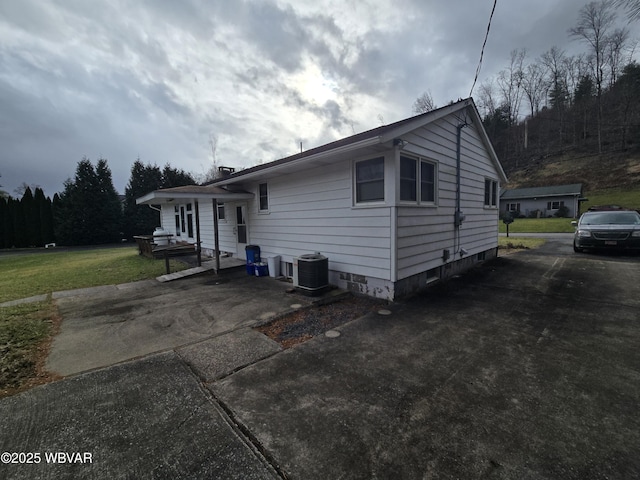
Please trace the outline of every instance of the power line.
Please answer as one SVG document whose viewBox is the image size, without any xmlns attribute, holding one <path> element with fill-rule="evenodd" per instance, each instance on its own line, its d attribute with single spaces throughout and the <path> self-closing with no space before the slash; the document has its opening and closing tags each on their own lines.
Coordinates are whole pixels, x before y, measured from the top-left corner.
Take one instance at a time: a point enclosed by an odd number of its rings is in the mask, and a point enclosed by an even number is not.
<svg viewBox="0 0 640 480">
<path fill-rule="evenodd" d="M 497 0 L 494 0 L 493 8 L 492 9 L 489 20 L 486 33 L 482 47 L 480 57 L 477 68 L 475 73 L 475 77 L 470 91 L 469 97 L 471 97 L 480 72 L 485 48 L 488 38 L 491 26 L 491 22 L 496 8 Z"/>
</svg>

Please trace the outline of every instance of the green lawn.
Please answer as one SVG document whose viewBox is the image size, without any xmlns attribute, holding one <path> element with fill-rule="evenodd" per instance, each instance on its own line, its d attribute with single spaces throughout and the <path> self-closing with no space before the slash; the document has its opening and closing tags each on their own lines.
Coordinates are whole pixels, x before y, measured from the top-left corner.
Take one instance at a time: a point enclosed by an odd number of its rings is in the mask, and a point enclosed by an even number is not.
<svg viewBox="0 0 640 480">
<path fill-rule="evenodd" d="M 163 260 L 153 260 L 139 255 L 136 247 L 122 247 L 68 252 L 50 252 L 0 257 L 0 303 L 11 300 L 64 290 L 104 285 L 118 284 L 157 277 L 165 273 L 165 265 Z M 184 264 L 171 260 L 171 272 L 186 268 Z"/>
<path fill-rule="evenodd" d="M 49 252 L 29 253 L 0 257 L 0 303 L 16 299 L 70 289 L 124 283 L 156 277 L 165 273 L 165 264 L 163 260 L 154 260 L 139 256 L 136 247 L 102 248 L 70 252 Z M 31 386 L 51 380 L 53 376 L 43 370 L 51 336 L 55 333 L 56 320 L 58 316 L 55 304 L 49 297 L 46 301 L 0 308 L 0 397 L 13 394 Z M 171 271 L 187 268 L 184 264 L 171 260 Z"/>
<path fill-rule="evenodd" d="M 524 219 L 515 219 L 514 222 L 509 225 L 509 234 L 526 233 L 574 233 L 574 228 L 571 224 L 572 218 L 548 218 L 532 219 L 526 218 Z M 506 233 L 506 226 L 500 219 L 499 224 L 499 233 Z"/>
<path fill-rule="evenodd" d="M 640 209 L 640 189 L 629 189 L 625 190 L 617 189 L 611 189 L 595 192 L 586 192 L 585 196 L 589 200 L 581 204 L 581 212 L 586 211 L 589 207 L 597 205 L 619 205 L 627 208 Z M 573 233 L 574 229 L 570 222 L 574 219 L 568 218 L 548 218 L 532 219 L 527 218 L 523 219 L 515 219 L 514 223 L 510 224 L 509 229 L 510 234 L 525 233 Z M 499 221 L 499 229 L 500 233 L 506 233 L 506 227 L 502 221 Z"/>
<path fill-rule="evenodd" d="M 582 204 L 581 211 L 584 212 L 590 207 L 596 205 L 619 205 L 627 208 L 640 209 L 640 189 L 624 190 L 613 189 L 597 192 L 586 192 L 585 197 L 589 199 Z"/>
<path fill-rule="evenodd" d="M 539 247 L 544 244 L 546 240 L 542 238 L 516 237 L 513 237 L 500 237 L 498 240 L 498 245 L 499 249 L 503 249 L 507 250 L 512 249 L 531 249 Z"/>
<path fill-rule="evenodd" d="M 43 363 L 46 356 L 41 353 L 46 350 L 47 340 L 52 333 L 55 319 L 55 308 L 52 301 L 47 301 L 0 308 L 0 398 L 16 392 L 30 384 L 34 385 L 47 380 L 46 375 L 43 371 Z"/>
</svg>

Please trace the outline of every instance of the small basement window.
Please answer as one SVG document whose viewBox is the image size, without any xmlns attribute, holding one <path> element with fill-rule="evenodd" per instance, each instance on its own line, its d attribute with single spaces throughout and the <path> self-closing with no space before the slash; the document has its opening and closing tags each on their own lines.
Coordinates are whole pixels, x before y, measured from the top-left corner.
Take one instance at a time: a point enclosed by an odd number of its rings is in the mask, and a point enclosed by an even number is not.
<svg viewBox="0 0 640 480">
<path fill-rule="evenodd" d="M 426 284 L 430 284 L 439 280 L 440 278 L 440 269 L 441 268 L 437 267 L 427 271 L 426 277 Z"/>
</svg>

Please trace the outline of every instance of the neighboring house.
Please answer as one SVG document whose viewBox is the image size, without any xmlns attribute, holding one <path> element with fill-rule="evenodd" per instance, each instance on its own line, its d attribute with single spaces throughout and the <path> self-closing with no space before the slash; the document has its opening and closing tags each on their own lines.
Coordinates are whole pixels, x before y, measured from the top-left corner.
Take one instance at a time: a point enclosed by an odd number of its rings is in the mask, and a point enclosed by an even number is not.
<svg viewBox="0 0 640 480">
<path fill-rule="evenodd" d="M 439 109 L 365 132 L 279 160 L 226 175 L 204 186 L 181 187 L 155 191 L 137 200 L 139 204 L 161 205 L 162 227 L 185 241 L 200 242 L 204 253 L 225 252 L 244 259 L 246 245 L 259 245 L 263 257 L 280 255 L 283 275 L 292 276 L 295 257 L 317 251 L 328 258 L 330 283 L 360 293 L 391 300 L 421 289 L 431 282 L 451 276 L 497 254 L 498 234 L 498 205 L 500 184 L 506 182 L 506 177 L 488 138 L 473 100 L 467 99 Z"/>
<path fill-rule="evenodd" d="M 546 217 L 555 216 L 562 207 L 566 207 L 568 217 L 577 218 L 579 211 L 579 207 L 582 196 L 582 184 L 566 185 L 515 189 L 503 191 L 500 197 L 501 209 L 503 213 L 509 212 L 515 215 L 523 216 L 527 217 L 534 216 Z"/>
</svg>

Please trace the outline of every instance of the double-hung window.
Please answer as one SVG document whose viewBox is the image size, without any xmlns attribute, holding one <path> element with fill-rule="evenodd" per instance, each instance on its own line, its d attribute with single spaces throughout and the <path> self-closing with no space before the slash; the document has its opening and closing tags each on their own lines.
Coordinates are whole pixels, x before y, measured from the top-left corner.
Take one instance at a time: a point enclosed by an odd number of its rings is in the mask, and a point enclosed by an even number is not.
<svg viewBox="0 0 640 480">
<path fill-rule="evenodd" d="M 497 207 L 497 181 L 490 179 L 485 179 L 484 204 L 485 207 Z"/>
<path fill-rule="evenodd" d="M 520 203 L 508 203 L 507 206 L 507 211 L 512 212 L 520 212 Z"/>
<path fill-rule="evenodd" d="M 259 186 L 259 211 L 264 212 L 269 211 L 268 192 L 268 188 L 267 183 L 260 183 Z"/>
<path fill-rule="evenodd" d="M 404 202 L 436 203 L 436 165 L 431 162 L 410 157 L 400 156 L 400 200 Z"/>
<path fill-rule="evenodd" d="M 377 202 L 384 201 L 384 157 L 381 157 L 372 159 L 356 162 L 355 167 L 355 191 L 356 203 Z"/>
</svg>

